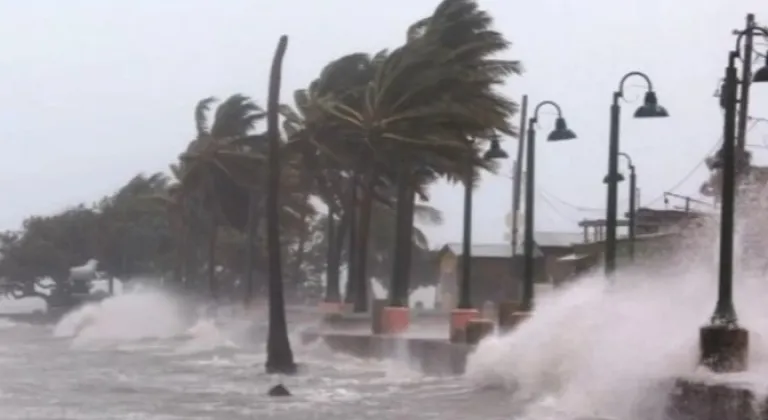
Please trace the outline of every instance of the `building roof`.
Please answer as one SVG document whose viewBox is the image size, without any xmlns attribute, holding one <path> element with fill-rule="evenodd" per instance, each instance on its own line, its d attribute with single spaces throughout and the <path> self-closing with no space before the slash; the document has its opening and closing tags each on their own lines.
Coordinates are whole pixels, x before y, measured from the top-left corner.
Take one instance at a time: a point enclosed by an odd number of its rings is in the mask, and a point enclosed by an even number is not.
<svg viewBox="0 0 768 420">
<path fill-rule="evenodd" d="M 543 255 L 541 248 L 556 247 L 569 247 L 576 243 L 583 242 L 583 234 L 571 232 L 537 232 L 534 238 L 536 242 L 535 251 L 535 256 L 539 257 Z M 496 258 L 508 258 L 512 256 L 512 248 L 511 244 L 498 243 L 496 244 L 472 244 L 471 251 L 473 257 Z M 462 255 L 462 243 L 448 243 L 443 248 L 443 250 L 447 249 L 456 256 Z M 516 255 L 523 255 L 523 247 L 522 234 L 518 243 Z"/>
<path fill-rule="evenodd" d="M 471 247 L 471 251 L 472 257 L 485 258 L 510 258 L 512 255 L 512 249 L 511 244 L 473 244 Z M 460 243 L 448 243 L 442 248 L 441 252 L 447 250 L 457 256 L 463 255 L 462 244 Z M 540 249 L 536 246 L 534 256 L 539 257 L 543 255 Z M 523 255 L 523 247 L 519 246 L 516 251 L 517 251 L 516 255 Z"/>
<path fill-rule="evenodd" d="M 584 242 L 584 235 L 580 232 L 551 232 L 543 231 L 534 233 L 534 238 L 537 244 L 542 247 L 569 247 L 576 243 Z"/>
</svg>

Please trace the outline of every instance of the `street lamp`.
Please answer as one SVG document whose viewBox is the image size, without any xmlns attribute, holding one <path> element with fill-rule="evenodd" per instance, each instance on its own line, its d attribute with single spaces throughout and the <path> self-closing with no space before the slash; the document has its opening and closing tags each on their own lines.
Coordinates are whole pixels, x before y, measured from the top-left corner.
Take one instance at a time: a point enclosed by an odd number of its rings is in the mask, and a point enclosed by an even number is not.
<svg viewBox="0 0 768 420">
<path fill-rule="evenodd" d="M 547 141 L 559 141 L 576 139 L 575 133 L 568 128 L 559 105 L 552 101 L 543 101 L 536 106 L 528 124 L 526 166 L 525 207 L 524 213 L 525 217 L 524 224 L 524 270 L 521 307 L 521 312 L 529 312 L 533 306 L 535 277 L 534 256 L 534 247 L 535 241 L 534 237 L 535 183 L 535 146 L 536 126 L 539 111 L 543 106 L 550 105 L 556 109 L 557 117 L 554 130 L 549 133 Z"/>
<path fill-rule="evenodd" d="M 742 37 L 749 32 L 757 30 L 768 38 L 768 30 L 753 26 L 739 32 L 735 50 L 729 52 L 721 98 L 721 103 L 724 109 L 723 140 L 722 148 L 717 154 L 712 166 L 722 171 L 720 245 L 718 279 L 718 296 L 715 310 L 709 325 L 702 327 L 700 331 L 700 339 L 701 363 L 715 372 L 732 372 L 745 370 L 747 365 L 748 339 L 748 331 L 739 326 L 733 299 L 733 248 L 735 199 L 738 177 L 746 172 L 749 166 L 749 158 L 747 153 L 735 144 L 737 89 L 739 84 L 735 62 L 739 55 Z M 752 82 L 768 82 L 768 61 L 765 66 L 754 73 Z M 748 84 L 742 84 L 743 90 Z"/>
<path fill-rule="evenodd" d="M 753 76 L 753 82 L 768 82 L 768 53 L 766 53 L 765 60 L 765 65 L 755 72 Z M 764 31 L 766 29 L 760 28 Z M 765 36 L 768 37 L 768 35 Z"/>
<path fill-rule="evenodd" d="M 459 294 L 457 306 L 451 313 L 450 324 L 450 342 L 465 342 L 465 333 L 466 327 L 470 320 L 476 318 L 478 311 L 472 307 L 471 294 L 471 247 L 472 219 L 473 167 L 470 159 L 465 170 L 464 211 L 461 265 L 461 274 L 459 288 Z M 487 160 L 508 158 L 508 154 L 501 148 L 497 138 L 493 138 L 489 149 L 482 157 Z"/>
<path fill-rule="evenodd" d="M 466 169 L 465 179 L 464 200 L 463 237 L 462 241 L 462 269 L 458 304 L 456 308 L 465 310 L 472 309 L 471 296 L 471 260 L 472 220 L 473 171 L 471 160 Z M 503 159 L 509 156 L 501 147 L 498 139 L 494 138 L 489 149 L 482 157 L 487 160 Z"/>
<path fill-rule="evenodd" d="M 630 172 L 629 195 L 628 199 L 629 203 L 628 218 L 629 253 L 631 262 L 635 260 L 636 219 L 636 198 L 637 194 L 636 179 L 636 168 L 633 163 L 631 158 L 627 153 L 621 152 L 618 154 L 627 160 L 628 166 Z M 619 173 L 619 180 L 623 181 L 623 176 Z"/>
<path fill-rule="evenodd" d="M 616 246 L 618 182 L 621 180 L 618 171 L 620 110 L 619 99 L 623 99 L 625 82 L 631 77 L 638 76 L 644 79 L 648 87 L 643 103 L 634 113 L 634 118 L 648 118 L 669 117 L 666 109 L 659 105 L 650 77 L 641 72 L 633 71 L 624 75 L 619 84 L 619 89 L 613 93 L 613 100 L 610 110 L 610 120 L 608 174 L 603 181 L 607 184 L 606 232 L 605 249 L 605 268 L 606 276 L 611 276 L 615 270 Z"/>
</svg>

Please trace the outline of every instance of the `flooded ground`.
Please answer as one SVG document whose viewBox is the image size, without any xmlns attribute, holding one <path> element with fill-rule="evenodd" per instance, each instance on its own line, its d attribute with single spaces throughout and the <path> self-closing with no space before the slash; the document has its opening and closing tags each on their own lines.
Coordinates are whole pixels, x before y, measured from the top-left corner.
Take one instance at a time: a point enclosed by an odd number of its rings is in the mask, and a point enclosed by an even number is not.
<svg viewBox="0 0 768 420">
<path fill-rule="evenodd" d="M 168 308 L 145 313 L 161 304 L 160 299 L 146 296 L 131 302 L 114 302 L 69 316 L 55 326 L 38 326 L 7 323 L 0 324 L 0 403 L 3 420 L 20 419 L 228 419 L 386 419 L 464 419 L 480 414 L 486 419 L 509 418 L 513 411 L 504 390 L 480 390 L 467 380 L 455 377 L 427 377 L 408 369 L 404 363 L 361 360 L 333 353 L 320 343 L 302 346 L 298 339 L 293 339 L 297 359 L 302 365 L 301 375 L 283 378 L 263 374 L 265 326 L 263 322 L 229 317 L 214 322 L 203 320 L 190 327 L 176 320 Z M 284 382 L 295 395 L 285 399 L 268 398 L 265 391 L 278 382 Z M 291 321 L 304 325 L 312 321 L 294 313 Z"/>
</svg>

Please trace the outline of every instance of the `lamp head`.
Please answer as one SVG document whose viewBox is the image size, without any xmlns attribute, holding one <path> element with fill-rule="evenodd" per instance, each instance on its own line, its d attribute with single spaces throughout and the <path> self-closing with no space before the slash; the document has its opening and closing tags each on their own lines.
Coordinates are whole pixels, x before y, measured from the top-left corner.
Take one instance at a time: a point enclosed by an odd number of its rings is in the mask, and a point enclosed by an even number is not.
<svg viewBox="0 0 768 420">
<path fill-rule="evenodd" d="M 504 159 L 508 158 L 508 153 L 500 147 L 500 143 L 498 139 L 492 139 L 490 148 L 485 152 L 483 156 L 485 160 Z"/>
<path fill-rule="evenodd" d="M 768 53 L 766 53 L 766 61 L 765 65 L 760 68 L 754 73 L 753 78 L 753 82 L 768 82 Z"/>
<path fill-rule="evenodd" d="M 658 104 L 658 100 L 654 91 L 649 91 L 645 94 L 643 106 L 641 106 L 635 111 L 634 116 L 636 118 L 647 118 L 664 117 L 668 117 L 669 115 L 666 109 Z"/>
<path fill-rule="evenodd" d="M 548 141 L 558 141 L 575 139 L 577 137 L 573 131 L 568 128 L 565 119 L 561 117 L 558 117 L 555 124 L 555 128 L 548 136 Z"/>
</svg>

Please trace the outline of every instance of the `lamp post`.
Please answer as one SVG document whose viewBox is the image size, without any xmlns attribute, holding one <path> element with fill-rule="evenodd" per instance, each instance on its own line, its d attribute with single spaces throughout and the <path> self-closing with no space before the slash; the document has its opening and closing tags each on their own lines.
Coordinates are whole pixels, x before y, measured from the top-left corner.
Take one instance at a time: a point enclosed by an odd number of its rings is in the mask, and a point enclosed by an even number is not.
<svg viewBox="0 0 768 420">
<path fill-rule="evenodd" d="M 472 309 L 471 296 L 471 253 L 472 231 L 473 177 L 473 168 L 470 163 L 466 169 L 464 187 L 464 203 L 463 226 L 462 249 L 462 266 L 459 297 L 457 309 Z M 485 153 L 483 158 L 487 160 L 502 159 L 507 158 L 508 154 L 501 148 L 498 139 L 494 139 L 491 143 L 491 147 Z"/>
<path fill-rule="evenodd" d="M 628 204 L 629 208 L 628 213 L 628 225 L 629 247 L 629 252 L 630 260 L 634 263 L 635 257 L 636 222 L 636 198 L 637 194 L 636 177 L 636 168 L 633 163 L 631 158 L 627 153 L 621 152 L 618 154 L 627 160 L 630 175 Z M 619 175 L 619 179 L 623 180 L 623 176 Z"/>
<path fill-rule="evenodd" d="M 604 180 L 607 185 L 606 236 L 605 245 L 605 272 L 607 277 L 611 277 L 615 270 L 616 248 L 618 182 L 622 181 L 618 172 L 620 110 L 619 99 L 623 99 L 625 82 L 631 77 L 638 76 L 644 79 L 648 88 L 644 98 L 644 103 L 634 113 L 634 118 L 646 118 L 667 117 L 668 113 L 665 108 L 659 105 L 649 77 L 641 72 L 633 71 L 624 75 L 619 84 L 619 89 L 613 93 L 613 100 L 610 110 L 610 121 L 608 163 L 608 174 Z"/>
<path fill-rule="evenodd" d="M 542 101 L 535 108 L 533 114 L 528 123 L 526 164 L 524 226 L 524 270 L 521 305 L 520 310 L 524 313 L 530 312 L 533 306 L 535 276 L 534 235 L 535 225 L 534 221 L 535 201 L 535 148 L 536 126 L 538 119 L 538 114 L 541 108 L 548 105 L 556 108 L 557 116 L 554 129 L 548 136 L 548 141 L 559 141 L 576 139 L 575 133 L 568 128 L 559 105 L 552 101 Z"/>
<path fill-rule="evenodd" d="M 748 332 L 739 326 L 733 299 L 733 248 L 735 198 L 738 179 L 748 168 L 748 154 L 736 145 L 736 115 L 737 91 L 739 83 L 735 62 L 739 55 L 742 37 L 749 32 L 758 31 L 768 38 L 768 30 L 754 26 L 739 32 L 735 50 L 729 52 L 721 100 L 724 109 L 723 144 L 713 163 L 713 167 L 722 170 L 720 245 L 718 279 L 718 296 L 716 306 L 709 325 L 702 327 L 700 331 L 700 349 L 701 363 L 715 372 L 735 372 L 745 370 L 747 365 L 748 339 Z M 768 82 L 768 57 L 766 64 L 753 74 L 752 82 Z M 743 90 L 747 85 L 741 84 Z"/>
<path fill-rule="evenodd" d="M 465 329 L 468 322 L 477 316 L 479 311 L 472 307 L 471 294 L 471 265 L 472 209 L 473 179 L 474 169 L 470 160 L 465 169 L 465 176 L 463 228 L 461 267 L 457 308 L 451 312 L 450 329 L 450 338 L 452 342 L 461 342 L 465 340 Z M 508 158 L 508 154 L 501 148 L 498 139 L 494 138 L 488 151 L 482 157 L 487 160 Z"/>
</svg>

